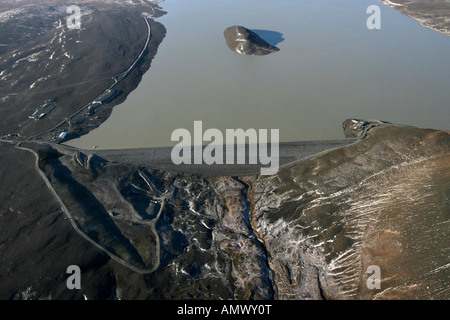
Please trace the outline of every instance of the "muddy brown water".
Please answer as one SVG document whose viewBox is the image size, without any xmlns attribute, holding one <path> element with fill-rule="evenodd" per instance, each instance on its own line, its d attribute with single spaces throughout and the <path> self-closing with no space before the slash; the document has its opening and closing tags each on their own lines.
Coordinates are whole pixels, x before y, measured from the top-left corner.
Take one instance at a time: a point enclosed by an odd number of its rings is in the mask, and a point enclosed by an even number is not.
<svg viewBox="0 0 450 320">
<path fill-rule="evenodd" d="M 449 37 L 421 26 L 418 22 L 376 1 L 356 0 L 292 1 L 246 1 L 168 0 L 160 4 L 169 14 L 157 19 L 167 28 L 167 33 L 149 70 L 136 90 L 129 95 L 126 101 L 114 109 L 109 119 L 97 129 L 79 139 L 68 142 L 69 145 L 87 149 L 111 149 L 172 146 L 171 135 L 176 128 L 185 128 L 193 132 L 194 121 L 202 120 L 204 129 L 215 128 L 224 131 L 228 128 L 280 129 L 280 141 L 302 141 L 344 138 L 341 124 L 347 118 L 376 119 L 426 128 L 449 129 L 448 114 L 450 91 Z M 259 32 L 263 35 L 278 35 L 267 40 L 276 41 L 280 51 L 267 56 L 244 56 L 231 51 L 226 45 L 223 32 L 227 27 L 237 24 Z M 371 14 L 365 12 L 373 3 L 381 8 L 381 30 L 369 30 L 365 24 Z"/>
</svg>

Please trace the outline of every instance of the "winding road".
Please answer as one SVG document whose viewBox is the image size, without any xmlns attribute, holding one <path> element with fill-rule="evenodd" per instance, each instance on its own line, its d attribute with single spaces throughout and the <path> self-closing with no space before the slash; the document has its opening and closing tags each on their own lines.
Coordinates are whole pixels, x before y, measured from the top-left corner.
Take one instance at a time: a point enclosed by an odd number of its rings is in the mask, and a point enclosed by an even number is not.
<svg viewBox="0 0 450 320">
<path fill-rule="evenodd" d="M 65 213 L 66 217 L 70 222 L 75 231 L 96 247 L 106 253 L 111 258 L 122 265 L 139 274 L 150 274 L 157 270 L 160 264 L 160 240 L 157 232 L 155 226 L 159 219 L 161 214 L 164 210 L 169 195 L 163 195 L 159 197 L 152 197 L 162 203 L 155 219 L 148 221 L 140 221 L 140 223 L 149 225 L 155 237 L 157 243 L 156 254 L 157 257 L 155 265 L 149 269 L 142 269 L 136 267 L 114 254 L 88 236 L 80 227 L 75 217 L 70 212 L 63 200 L 62 200 L 45 174 L 39 167 L 39 155 L 34 150 L 19 146 L 16 146 L 17 149 L 24 150 L 32 153 L 35 157 L 35 169 L 40 175 L 58 202 L 60 203 L 62 211 Z"/>
</svg>

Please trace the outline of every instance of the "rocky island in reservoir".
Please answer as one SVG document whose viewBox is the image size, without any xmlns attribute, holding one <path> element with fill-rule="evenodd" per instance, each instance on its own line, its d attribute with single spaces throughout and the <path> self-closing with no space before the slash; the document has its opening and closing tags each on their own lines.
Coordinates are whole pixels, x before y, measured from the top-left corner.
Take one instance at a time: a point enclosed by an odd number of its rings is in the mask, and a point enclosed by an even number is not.
<svg viewBox="0 0 450 320">
<path fill-rule="evenodd" d="M 267 55 L 271 53 L 279 51 L 279 48 L 273 46 L 263 39 L 256 33 L 242 26 L 235 25 L 225 29 L 224 34 L 228 47 L 234 51 L 240 54 L 249 55 L 255 55 L 259 56 L 263 55 Z"/>
</svg>

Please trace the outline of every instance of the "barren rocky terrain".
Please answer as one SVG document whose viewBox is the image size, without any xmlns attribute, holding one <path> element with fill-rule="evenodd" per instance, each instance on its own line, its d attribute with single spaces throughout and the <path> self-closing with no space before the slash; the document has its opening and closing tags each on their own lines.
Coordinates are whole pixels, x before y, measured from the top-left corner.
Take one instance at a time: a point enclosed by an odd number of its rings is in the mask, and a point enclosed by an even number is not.
<svg viewBox="0 0 450 320">
<path fill-rule="evenodd" d="M 448 299 L 449 214 L 450 132 L 389 125 L 373 129 L 359 142 L 284 168 L 273 176 L 211 176 L 154 170 L 149 166 L 138 166 L 104 160 L 93 152 L 83 153 L 70 148 L 33 142 L 22 144 L 40 156 L 2 144 L 2 150 L 8 154 L 8 166 L 2 170 L 2 181 L 12 181 L 2 185 L 1 195 L 11 200 L 2 202 L 2 271 L 1 296 L 5 298 L 43 298 L 64 299 L 86 296 L 90 299 L 106 298 L 113 299 L 382 299 Z M 76 292 L 65 289 L 65 269 L 68 264 L 77 264 L 82 268 L 83 289 Z M 366 285 L 371 264 L 381 269 L 381 288 L 370 290 Z M 28 159 L 22 164 L 17 160 L 21 158 Z"/>
<path fill-rule="evenodd" d="M 101 156 L 101 152 L 78 150 L 55 143 L 58 134 L 65 131 L 69 137 L 86 133 L 106 119 L 112 108 L 137 86 L 165 35 L 165 28 L 151 18 L 164 13 L 154 2 L 141 1 L 72 1 L 82 7 L 82 29 L 69 31 L 64 24 L 67 4 L 57 1 L 1 1 L 0 18 L 0 136 L 0 294 L 0 299 L 443 299 L 449 300 L 450 132 L 385 124 L 360 131 L 353 121 L 344 122 L 346 136 L 361 137 L 359 141 L 284 167 L 273 176 L 191 173 L 155 168 L 151 160 L 144 157 L 137 163 L 117 156 L 114 162 Z M 447 10 L 442 1 L 394 1 L 387 5 L 401 4 L 407 14 L 434 8 L 441 14 Z M 70 264 L 81 267 L 82 290 L 68 290 L 66 269 Z M 381 272 L 379 289 L 368 288 L 369 266 L 378 266 Z M 84 108 L 103 93 L 104 101 L 94 108 Z M 145 47 L 148 29 L 147 20 L 151 30 L 151 37 Z M 104 92 L 117 82 L 112 91 Z"/>
<path fill-rule="evenodd" d="M 143 16 L 158 16 L 165 13 L 151 3 L 128 5 L 124 3 L 112 3 L 100 1 L 82 1 L 79 5 L 81 13 L 81 29 L 68 29 L 66 20 L 69 15 L 66 11 L 67 7 L 76 3 L 65 4 L 59 1 L 50 2 L 43 1 L 42 4 L 33 5 L 20 2 L 20 7 L 1 13 L 0 26 L 2 31 L 0 35 L 0 80 L 3 84 L 0 88 L 0 109 L 2 113 L 0 129 L 0 136 L 10 134 L 17 135 L 25 139 L 50 129 L 96 99 L 116 82 L 115 77 L 121 74 L 129 68 L 143 49 L 149 31 Z M 165 27 L 149 18 L 152 34 L 144 56 L 124 79 L 113 88 L 114 99 L 109 100 L 76 123 L 68 123 L 57 132 L 66 130 L 73 134 L 85 133 L 96 127 L 108 117 L 113 106 L 121 102 L 138 84 L 143 73 L 148 69 L 160 43 L 165 35 Z M 46 115 L 39 119 L 40 114 Z"/>
<path fill-rule="evenodd" d="M 379 0 L 383 3 L 420 22 L 424 26 L 450 36 L 450 2 L 446 0 Z"/>
</svg>

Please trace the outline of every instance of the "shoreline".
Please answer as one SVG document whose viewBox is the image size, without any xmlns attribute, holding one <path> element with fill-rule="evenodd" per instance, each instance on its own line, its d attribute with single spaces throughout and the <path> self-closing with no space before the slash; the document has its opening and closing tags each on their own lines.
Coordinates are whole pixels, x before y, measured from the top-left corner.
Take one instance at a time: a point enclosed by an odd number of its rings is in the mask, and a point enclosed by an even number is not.
<svg viewBox="0 0 450 320">
<path fill-rule="evenodd" d="M 74 146 L 80 146 L 88 150 L 92 146 L 96 150 L 98 146 L 100 150 L 116 149 L 117 144 L 118 145 L 117 149 L 127 149 L 127 141 L 117 140 L 113 139 L 109 140 L 109 136 L 104 135 L 100 135 L 98 141 L 92 141 L 88 139 L 78 145 L 77 138 L 81 138 L 87 134 L 78 136 L 70 137 L 70 140 L 63 141 L 63 143 L 71 141 L 74 143 Z M 397 4 L 388 0 L 379 0 L 382 4 L 393 8 L 396 6 L 400 7 L 405 5 L 402 4 Z M 132 148 L 139 148 L 152 147 L 151 143 L 148 144 L 144 142 L 138 144 L 140 145 Z M 325 138 L 331 139 L 335 138 L 337 139 L 341 138 L 337 135 L 333 136 L 328 136 Z M 439 129 L 444 130 L 444 127 L 435 126 L 434 129 Z M 119 130 L 109 129 L 109 132 L 120 132 Z M 409 15 L 405 14 L 410 18 L 418 20 L 413 16 Z M 158 147 L 163 147 L 163 143 L 157 143 Z M 135 136 L 130 140 L 139 141 Z M 423 125 L 417 124 L 413 124 L 419 127 L 423 127 Z M 89 132 L 86 134 L 93 132 L 88 127 Z M 105 140 L 105 147 L 103 147 L 102 144 Z M 440 33 L 444 33 L 439 30 L 435 30 Z M 409 120 L 405 123 L 411 123 Z M 428 27 L 424 25 L 422 26 L 428 28 Z M 113 142 L 109 144 L 106 142 Z M 103 123 L 109 119 L 106 119 Z M 399 123 L 398 119 L 396 123 Z M 127 133 L 124 131 L 124 135 Z M 96 137 L 94 132 L 94 137 Z M 313 139 L 316 137 L 312 137 Z M 404 12 L 401 13 L 404 14 Z M 126 117 L 123 118 L 126 119 Z M 108 130 L 105 131 L 108 132 Z M 85 142 L 88 141 L 88 143 Z"/>
<path fill-rule="evenodd" d="M 408 17 L 417 21 L 424 27 L 448 36 L 450 36 L 450 24 L 448 20 L 448 14 L 450 14 L 450 2 L 444 1 L 437 4 L 441 4 L 443 8 L 446 7 L 446 9 L 442 9 L 443 12 L 433 11 L 433 7 L 427 8 L 421 7 L 421 2 L 413 1 L 402 3 L 396 3 L 389 0 L 378 0 L 383 4 L 392 8 L 400 12 Z M 415 7 L 417 7 L 418 11 L 414 11 Z"/>
<path fill-rule="evenodd" d="M 71 73 L 79 71 L 80 76 L 72 76 L 70 85 L 63 85 L 65 78 L 53 83 L 43 91 L 39 87 L 39 79 L 46 76 L 46 72 L 53 72 L 49 77 L 58 72 L 55 68 L 47 67 L 33 78 L 41 77 L 32 83 L 32 90 L 21 95 L 19 90 L 16 100 L 9 103 L 23 106 L 22 110 L 16 110 L 14 114 L 6 107 L 4 111 L 9 121 L 0 134 L 4 137 L 17 137 L 10 140 L 22 141 L 33 139 L 56 141 L 63 141 L 57 138 L 62 132 L 66 132 L 66 140 L 84 135 L 98 127 L 108 119 L 114 107 L 122 103 L 139 84 L 144 73 L 148 71 L 160 45 L 166 34 L 165 27 L 155 20 L 166 13 L 158 6 L 151 3 L 141 6 L 127 5 L 120 3 L 112 7 L 107 7 L 101 2 L 90 4 L 80 4 L 84 14 L 83 27 L 77 32 L 62 28 L 54 30 L 49 27 L 56 34 L 53 38 L 60 36 L 60 43 L 49 40 L 49 48 L 40 54 L 43 56 L 52 54 L 48 59 L 54 62 L 54 56 L 61 46 L 75 58 L 70 64 L 64 59 L 55 63 L 69 64 Z M 41 9 L 43 18 L 54 20 L 62 19 L 64 6 L 58 6 L 55 14 L 48 6 L 36 4 L 17 19 L 24 19 L 25 14 L 30 14 Z M 102 23 L 107 28 L 118 28 L 113 39 L 106 30 L 97 27 Z M 93 63 L 89 56 L 96 54 L 102 63 Z M 26 53 L 32 45 L 21 47 L 16 48 Z M 97 45 L 96 50 L 88 49 L 91 42 Z M 124 12 L 130 16 L 125 21 L 120 16 Z M 96 10 L 96 21 L 91 20 L 94 10 Z M 7 29 L 13 22 L 8 21 L 4 24 Z M 37 113 L 44 115 L 39 118 L 33 116 Z M 13 73 L 5 69 L 6 76 Z M 22 69 L 13 71 L 20 75 Z M 80 55 L 89 58 L 79 60 Z M 27 110 L 36 110 L 31 117 L 32 112 Z"/>
</svg>

